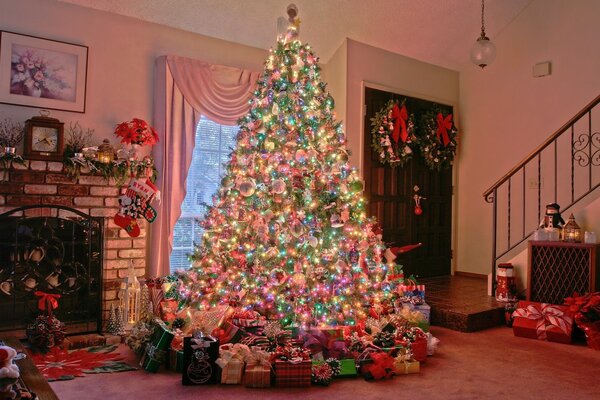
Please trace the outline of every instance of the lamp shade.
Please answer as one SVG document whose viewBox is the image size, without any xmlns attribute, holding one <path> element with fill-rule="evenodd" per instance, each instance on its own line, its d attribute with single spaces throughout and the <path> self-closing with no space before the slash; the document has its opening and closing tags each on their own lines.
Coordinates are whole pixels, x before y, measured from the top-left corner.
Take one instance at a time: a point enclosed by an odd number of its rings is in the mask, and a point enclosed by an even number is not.
<svg viewBox="0 0 600 400">
<path fill-rule="evenodd" d="M 496 54 L 496 48 L 494 44 L 490 41 L 488 37 L 484 36 L 480 36 L 475 43 L 472 48 L 470 54 L 471 61 L 476 65 L 483 68 L 490 64 L 495 60 Z"/>
</svg>

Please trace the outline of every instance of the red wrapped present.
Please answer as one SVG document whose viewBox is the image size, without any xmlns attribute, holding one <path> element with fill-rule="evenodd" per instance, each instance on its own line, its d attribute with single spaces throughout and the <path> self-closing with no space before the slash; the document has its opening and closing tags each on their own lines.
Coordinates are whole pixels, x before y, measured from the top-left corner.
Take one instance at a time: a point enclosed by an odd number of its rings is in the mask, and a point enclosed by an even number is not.
<svg viewBox="0 0 600 400">
<path fill-rule="evenodd" d="M 160 311 L 160 316 L 163 321 L 167 322 L 171 322 L 176 319 L 178 310 L 178 302 L 175 300 L 162 300 L 159 305 Z"/>
<path fill-rule="evenodd" d="M 569 310 L 568 306 L 555 305 L 544 303 L 524 301 L 519 301 L 517 310 L 513 312 L 514 321 L 513 324 L 513 332 L 515 336 L 544 340 L 563 343 L 571 343 L 572 339 L 573 315 Z"/>
<path fill-rule="evenodd" d="M 364 363 L 361 367 L 361 373 L 366 380 L 378 380 L 391 377 L 394 373 L 394 358 L 384 352 L 370 352 L 369 357 L 372 362 L 368 363 Z"/>
<path fill-rule="evenodd" d="M 235 312 L 232 316 L 232 323 L 239 327 L 251 327 L 266 326 L 266 319 L 257 312 L 252 310 L 247 310 L 245 311 L 239 311 Z"/>
<path fill-rule="evenodd" d="M 283 387 L 298 387 L 309 386 L 311 385 L 312 361 L 308 360 L 301 360 L 299 361 L 295 360 L 291 361 L 275 360 L 275 380 L 276 386 Z"/>
<path fill-rule="evenodd" d="M 411 342 L 411 347 L 413 358 L 417 361 L 421 362 L 426 362 L 427 356 L 427 339 L 424 337 L 420 337 Z"/>
<path fill-rule="evenodd" d="M 287 345 L 285 346 L 278 346 L 275 351 L 271 356 L 271 360 L 273 360 L 275 365 L 275 380 L 276 386 L 286 387 L 311 386 L 312 364 L 310 357 L 310 352 L 306 349 Z"/>
</svg>

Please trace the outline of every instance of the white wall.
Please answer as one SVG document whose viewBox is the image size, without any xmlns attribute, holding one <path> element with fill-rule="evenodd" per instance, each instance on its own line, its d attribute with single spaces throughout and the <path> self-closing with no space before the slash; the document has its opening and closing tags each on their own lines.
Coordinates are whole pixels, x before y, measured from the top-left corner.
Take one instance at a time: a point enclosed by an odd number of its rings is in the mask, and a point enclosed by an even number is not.
<svg viewBox="0 0 600 400">
<path fill-rule="evenodd" d="M 268 52 L 263 50 L 211 38 L 139 20 L 51 0 L 0 0 L 0 29 L 30 35 L 89 46 L 87 89 L 87 106 L 84 114 L 52 110 L 51 116 L 65 122 L 78 121 L 85 128 L 95 129 L 97 144 L 107 137 L 116 145 L 117 141 L 113 133 L 116 124 L 136 117 L 152 121 L 153 117 L 154 73 L 154 62 L 156 57 L 167 54 L 175 54 L 214 63 L 261 71 Z M 22 121 L 39 114 L 36 108 L 0 104 L 0 118 L 7 117 Z"/>
<path fill-rule="evenodd" d="M 483 71 L 473 65 L 460 71 L 461 149 L 459 157 L 457 238 L 456 264 L 459 271 L 487 274 L 491 271 L 491 231 L 492 209 L 483 199 L 481 194 L 600 93 L 600 2 L 596 0 L 535 0 L 497 37 L 492 38 L 497 48 L 497 60 Z M 593 203 L 584 210 L 578 211 L 575 215 L 585 229 L 600 231 L 597 203 Z M 531 77 L 534 63 L 552 61 L 552 75 L 540 78 Z M 522 269 L 526 261 L 522 255 L 516 261 Z"/>
<path fill-rule="evenodd" d="M 327 85 L 327 89 L 333 97 L 335 102 L 336 121 L 342 121 L 344 129 L 346 127 L 347 81 L 347 42 L 345 39 L 341 46 L 336 51 L 327 64 L 322 66 L 322 79 Z"/>
</svg>

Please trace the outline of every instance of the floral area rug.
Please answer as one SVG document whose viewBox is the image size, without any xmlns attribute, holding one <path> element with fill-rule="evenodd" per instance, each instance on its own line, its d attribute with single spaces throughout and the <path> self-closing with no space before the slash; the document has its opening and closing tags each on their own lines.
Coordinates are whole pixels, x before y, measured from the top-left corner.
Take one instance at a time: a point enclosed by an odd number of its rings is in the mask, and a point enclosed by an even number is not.
<svg viewBox="0 0 600 400">
<path fill-rule="evenodd" d="M 55 347 L 44 353 L 30 353 L 29 355 L 38 369 L 46 379 L 47 381 L 66 380 L 70 380 L 76 377 L 82 377 L 86 374 L 107 373 L 129 371 L 138 369 L 127 364 L 122 360 L 125 358 L 115 351 L 119 347 L 115 345 L 101 346 L 72 350 L 68 350 Z"/>
</svg>

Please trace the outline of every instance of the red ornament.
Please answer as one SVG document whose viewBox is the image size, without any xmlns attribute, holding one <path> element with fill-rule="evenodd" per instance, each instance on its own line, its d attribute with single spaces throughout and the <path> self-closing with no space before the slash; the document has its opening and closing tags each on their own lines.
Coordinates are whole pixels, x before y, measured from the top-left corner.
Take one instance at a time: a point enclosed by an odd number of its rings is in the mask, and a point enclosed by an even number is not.
<svg viewBox="0 0 600 400">
<path fill-rule="evenodd" d="M 418 216 L 421 215 L 422 215 L 423 211 L 420 205 L 416 205 L 414 209 L 414 214 Z"/>
</svg>

